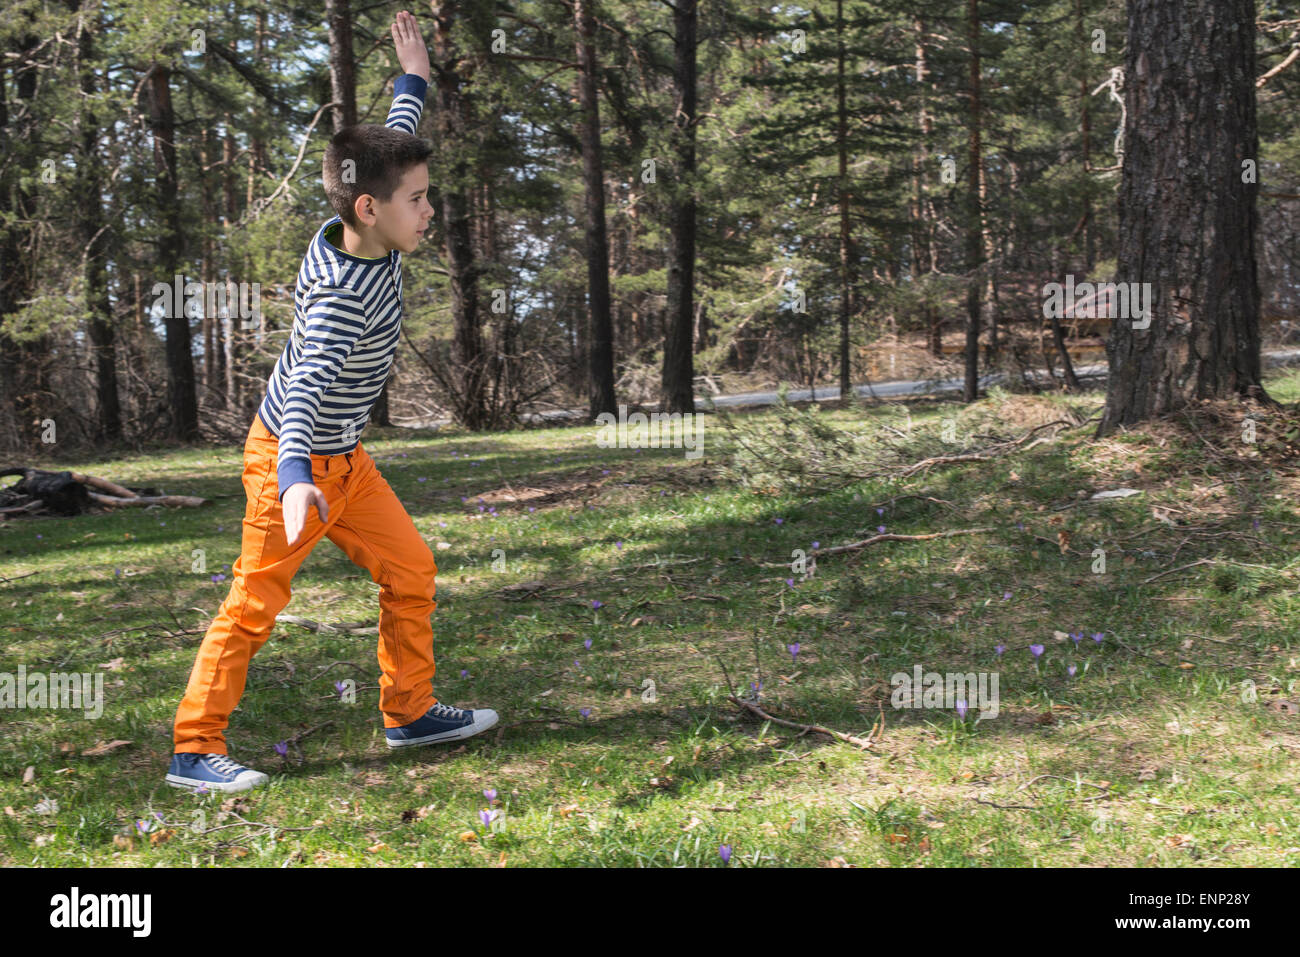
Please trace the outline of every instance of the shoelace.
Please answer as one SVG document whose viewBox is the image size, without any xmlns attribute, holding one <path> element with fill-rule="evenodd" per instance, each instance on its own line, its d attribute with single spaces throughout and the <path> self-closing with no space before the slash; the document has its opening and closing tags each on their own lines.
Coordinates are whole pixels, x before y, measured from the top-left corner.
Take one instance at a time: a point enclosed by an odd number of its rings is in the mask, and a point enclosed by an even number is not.
<svg viewBox="0 0 1300 957">
<path fill-rule="evenodd" d="M 445 717 L 454 720 L 462 720 L 465 714 L 465 710 L 445 705 L 440 702 L 433 704 L 431 709 L 439 717 Z"/>
<path fill-rule="evenodd" d="M 224 755 L 215 755 L 209 758 L 209 766 L 215 771 L 220 774 L 235 774 L 244 770 L 242 766 L 238 764 Z"/>
</svg>

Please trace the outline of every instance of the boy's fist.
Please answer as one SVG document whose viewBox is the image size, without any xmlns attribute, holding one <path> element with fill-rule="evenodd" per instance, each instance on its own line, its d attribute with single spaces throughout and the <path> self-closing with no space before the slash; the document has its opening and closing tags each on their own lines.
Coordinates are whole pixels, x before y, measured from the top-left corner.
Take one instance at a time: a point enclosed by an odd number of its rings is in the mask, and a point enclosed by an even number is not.
<svg viewBox="0 0 1300 957">
<path fill-rule="evenodd" d="M 286 535 L 288 544 L 293 545 L 302 533 L 310 507 L 314 505 L 323 524 L 327 519 L 328 506 L 325 496 L 316 486 L 308 482 L 295 482 L 284 494 L 282 504 Z"/>
<path fill-rule="evenodd" d="M 400 11 L 391 27 L 398 60 L 404 72 L 421 76 L 427 83 L 430 78 L 430 68 L 427 48 L 419 30 L 415 17 L 407 11 Z"/>
</svg>

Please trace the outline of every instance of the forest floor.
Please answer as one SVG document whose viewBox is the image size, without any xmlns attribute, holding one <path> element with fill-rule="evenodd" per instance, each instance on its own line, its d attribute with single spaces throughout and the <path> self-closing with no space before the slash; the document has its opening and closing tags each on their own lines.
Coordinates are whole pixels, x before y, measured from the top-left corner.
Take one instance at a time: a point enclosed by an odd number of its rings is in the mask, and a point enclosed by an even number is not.
<svg viewBox="0 0 1300 957">
<path fill-rule="evenodd" d="M 377 586 L 330 544 L 321 544 L 296 577 L 288 614 L 354 629 L 334 632 L 281 623 L 252 662 L 246 692 L 226 734 L 234 759 L 272 775 L 269 786 L 237 795 L 195 795 L 165 786 L 174 714 L 205 628 L 228 589 L 243 510 L 239 447 L 210 447 L 64 462 L 57 466 L 212 499 L 211 506 L 13 520 L 0 527 L 0 672 L 86 672 L 105 677 L 102 717 L 67 709 L 0 710 L 0 863 L 32 865 L 725 866 L 719 847 L 730 847 L 730 866 L 1300 865 L 1300 654 L 1295 636 L 1299 479 L 1294 408 L 1250 421 L 1226 403 L 1099 441 L 1092 437 L 1103 398 L 993 395 L 971 407 L 931 398 L 809 413 L 777 408 L 707 422 L 702 459 L 675 449 L 602 449 L 591 425 L 493 435 L 368 433 L 365 442 L 439 561 L 435 694 L 450 705 L 497 709 L 500 726 L 463 743 L 388 752 L 377 706 Z M 896 676 L 924 672 L 997 675 L 998 713 L 978 721 L 952 707 L 894 708 Z M 756 705 L 772 717 L 856 735 L 857 743 L 764 720 L 728 701 L 762 683 Z M 941 441 L 953 451 L 991 449 L 984 457 L 905 471 Z M 1300 400 L 1300 372 L 1279 370 L 1267 385 L 1285 403 Z M 947 538 L 891 540 L 826 555 L 825 549 L 896 534 L 971 531 Z M 789 565 L 816 542 L 822 553 L 811 576 Z M 1122 489 L 1141 494 L 1093 500 L 1094 493 Z"/>
</svg>

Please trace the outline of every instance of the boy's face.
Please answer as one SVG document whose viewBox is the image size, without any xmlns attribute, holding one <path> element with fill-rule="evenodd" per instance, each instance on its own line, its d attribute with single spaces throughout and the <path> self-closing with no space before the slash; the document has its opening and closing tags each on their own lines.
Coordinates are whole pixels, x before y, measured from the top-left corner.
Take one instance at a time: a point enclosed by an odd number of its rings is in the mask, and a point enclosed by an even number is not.
<svg viewBox="0 0 1300 957">
<path fill-rule="evenodd" d="M 427 229 L 434 211 L 427 198 L 429 180 L 427 164 L 419 163 L 410 167 L 403 175 L 390 200 L 385 202 L 367 194 L 358 200 L 358 214 L 363 206 L 374 213 L 374 227 L 377 239 L 388 249 L 396 249 L 406 253 L 414 252 Z"/>
</svg>

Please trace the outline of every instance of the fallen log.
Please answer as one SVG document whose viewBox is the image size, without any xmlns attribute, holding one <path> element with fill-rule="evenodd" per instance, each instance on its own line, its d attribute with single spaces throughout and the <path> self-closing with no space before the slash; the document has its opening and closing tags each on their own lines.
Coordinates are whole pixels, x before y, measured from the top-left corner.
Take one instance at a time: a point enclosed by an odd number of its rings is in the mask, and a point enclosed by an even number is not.
<svg viewBox="0 0 1300 957">
<path fill-rule="evenodd" d="M 43 508 L 64 515 L 77 515 L 85 512 L 94 505 L 109 507 L 161 505 L 176 507 L 195 507 L 207 504 L 207 500 L 196 496 L 161 495 L 153 488 L 132 489 L 97 476 L 71 471 L 54 472 L 31 468 L 12 468 L 0 471 L 0 477 L 18 475 L 22 478 L 12 486 L 0 489 L 0 517 L 31 513 Z"/>
<path fill-rule="evenodd" d="M 158 505 L 180 507 L 195 507 L 205 505 L 208 501 L 200 497 L 176 495 L 146 496 L 137 496 L 130 498 L 125 498 L 93 492 L 87 492 L 89 499 L 100 504 L 112 507 Z"/>
</svg>

